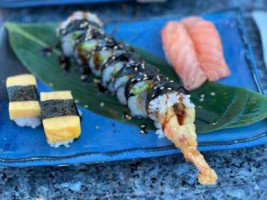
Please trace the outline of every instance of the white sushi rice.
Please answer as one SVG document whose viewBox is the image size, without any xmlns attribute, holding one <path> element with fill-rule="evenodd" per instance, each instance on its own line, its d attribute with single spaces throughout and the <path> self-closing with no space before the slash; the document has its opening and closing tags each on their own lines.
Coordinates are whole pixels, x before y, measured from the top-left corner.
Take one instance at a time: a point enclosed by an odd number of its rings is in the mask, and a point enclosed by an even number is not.
<svg viewBox="0 0 267 200">
<path fill-rule="evenodd" d="M 105 87 L 107 87 L 107 83 L 112 79 L 113 75 L 113 73 L 116 74 L 123 66 L 123 62 L 119 62 L 114 65 L 111 65 L 105 68 L 102 75 L 102 85 Z M 109 91 L 113 92 L 114 90 L 113 88 L 109 88 L 108 87 Z"/>
<path fill-rule="evenodd" d="M 128 76 L 123 76 L 117 79 L 116 80 L 114 84 L 114 88 L 116 91 L 119 87 L 124 86 L 125 86 L 129 79 Z"/>
<path fill-rule="evenodd" d="M 143 92 L 139 95 L 129 97 L 128 102 L 128 106 L 131 112 L 131 115 L 135 117 L 147 117 L 146 104 L 147 91 Z"/>
<path fill-rule="evenodd" d="M 160 123 L 155 121 L 154 120 L 154 124 L 156 128 L 157 129 L 155 133 L 157 134 L 155 135 L 158 135 L 159 140 L 161 138 L 162 138 L 166 137 L 164 132 L 163 131 Z"/>
<path fill-rule="evenodd" d="M 35 128 L 41 125 L 40 117 L 22 117 L 20 118 L 15 118 L 14 121 L 18 126 L 23 127 L 28 127 Z"/>
<path fill-rule="evenodd" d="M 164 115 L 168 108 L 180 102 L 180 99 L 182 99 L 184 106 L 188 108 L 194 108 L 195 106 L 190 100 L 190 95 L 179 94 L 176 92 L 170 92 L 172 93 L 162 95 L 151 101 L 148 108 L 149 112 L 149 117 L 153 120 L 154 120 L 155 127 L 157 128 L 156 133 L 158 136 L 158 138 L 162 138 L 166 136 L 165 135 L 163 131 L 160 123 L 159 123 L 157 118 L 155 114 L 158 111 L 160 115 Z"/>
<path fill-rule="evenodd" d="M 60 147 L 62 145 L 68 148 L 68 146 L 69 148 L 71 143 L 72 143 L 74 139 L 70 139 L 70 140 L 60 142 L 52 143 L 48 141 L 47 141 L 50 146 L 56 148 Z"/>
<path fill-rule="evenodd" d="M 125 87 L 119 87 L 117 90 L 116 95 L 117 93 L 117 97 L 119 101 L 122 105 L 127 105 L 127 101 L 125 95 Z"/>
<path fill-rule="evenodd" d="M 69 56 L 71 56 L 73 53 L 73 43 L 72 34 L 68 34 L 62 38 L 61 43 L 62 48 L 64 55 Z"/>
</svg>

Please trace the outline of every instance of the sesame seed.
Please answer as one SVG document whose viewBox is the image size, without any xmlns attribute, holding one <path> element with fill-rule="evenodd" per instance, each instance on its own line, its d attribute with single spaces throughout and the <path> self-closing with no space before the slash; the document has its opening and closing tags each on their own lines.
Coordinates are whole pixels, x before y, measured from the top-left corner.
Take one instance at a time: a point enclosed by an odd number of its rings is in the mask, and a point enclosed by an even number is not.
<svg viewBox="0 0 267 200">
<path fill-rule="evenodd" d="M 94 127 L 97 129 L 99 129 L 99 126 L 97 125 Z"/>
<path fill-rule="evenodd" d="M 100 105 L 102 107 L 104 107 L 105 103 L 104 105 L 104 102 L 101 102 Z"/>
<path fill-rule="evenodd" d="M 75 100 L 75 103 L 79 103 L 79 100 Z"/>
<path fill-rule="evenodd" d="M 87 75 L 81 75 L 81 80 L 85 80 L 87 77 Z"/>
<path fill-rule="evenodd" d="M 209 93 L 212 95 L 210 96 L 215 96 L 216 93 L 214 92 Z"/>
<path fill-rule="evenodd" d="M 199 99 L 199 101 L 203 102 L 205 100 L 203 99 Z"/>
<path fill-rule="evenodd" d="M 127 114 L 126 114 L 125 115 L 125 119 L 129 120 L 133 118 L 129 115 Z"/>
<path fill-rule="evenodd" d="M 172 88 L 167 88 L 168 90 L 172 90 Z"/>
<path fill-rule="evenodd" d="M 201 94 L 200 97 L 203 98 L 206 96 L 203 94 Z"/>
<path fill-rule="evenodd" d="M 116 49 L 114 50 L 118 49 L 118 46 L 114 46 L 113 49 Z"/>
<path fill-rule="evenodd" d="M 49 87 L 50 85 L 51 87 L 55 85 L 53 83 L 49 83 Z"/>
<path fill-rule="evenodd" d="M 138 71 L 138 68 L 136 67 L 133 69 L 136 71 Z"/>
<path fill-rule="evenodd" d="M 84 105 L 84 108 L 88 108 L 88 105 Z"/>
<path fill-rule="evenodd" d="M 164 86 L 160 87 L 160 90 L 163 90 L 164 88 Z"/>
<path fill-rule="evenodd" d="M 203 108 L 201 107 L 203 106 L 198 106 L 199 109 Z"/>
<path fill-rule="evenodd" d="M 170 83 L 173 83 L 175 81 L 171 80 L 170 79 Z"/>
<path fill-rule="evenodd" d="M 147 74 L 142 75 L 145 77 L 147 77 Z"/>
</svg>

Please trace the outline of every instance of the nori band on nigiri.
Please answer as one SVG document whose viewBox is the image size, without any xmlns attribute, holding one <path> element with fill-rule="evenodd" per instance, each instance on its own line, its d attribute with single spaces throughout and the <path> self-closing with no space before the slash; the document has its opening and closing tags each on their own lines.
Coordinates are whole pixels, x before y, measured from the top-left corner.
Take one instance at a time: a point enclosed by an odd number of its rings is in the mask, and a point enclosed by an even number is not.
<svg viewBox="0 0 267 200">
<path fill-rule="evenodd" d="M 83 20 L 75 20 L 69 24 L 66 28 L 61 28 L 59 31 L 59 35 L 60 37 L 66 35 L 71 32 L 73 31 L 86 30 L 91 29 L 89 28 L 96 29 L 100 29 L 101 27 L 96 23 L 92 21 L 90 21 L 86 19 L 81 19 Z M 87 25 L 82 26 L 80 25 L 85 24 Z"/>
<path fill-rule="evenodd" d="M 40 102 L 42 110 L 41 113 L 41 117 L 43 120 L 49 118 L 64 116 L 79 116 L 76 105 L 73 99 L 68 99 L 66 100 L 52 100 L 42 101 Z"/>
<path fill-rule="evenodd" d="M 36 87 L 35 85 L 30 85 L 26 86 L 12 86 L 7 88 L 8 96 L 10 102 L 28 101 L 38 101 L 38 97 Z"/>
</svg>

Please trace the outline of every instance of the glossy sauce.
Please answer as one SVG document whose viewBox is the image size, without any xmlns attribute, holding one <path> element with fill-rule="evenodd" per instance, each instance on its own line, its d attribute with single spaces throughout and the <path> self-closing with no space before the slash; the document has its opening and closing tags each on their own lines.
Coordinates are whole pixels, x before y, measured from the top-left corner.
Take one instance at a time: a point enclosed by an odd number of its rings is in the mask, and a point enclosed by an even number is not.
<svg viewBox="0 0 267 200">
<path fill-rule="evenodd" d="M 186 118 L 185 106 L 181 103 L 177 103 L 179 104 L 175 104 L 173 107 L 174 111 L 176 114 L 179 125 L 183 125 L 184 124 L 185 116 Z"/>
<path fill-rule="evenodd" d="M 63 55 L 61 55 L 60 57 L 59 55 L 59 60 L 60 66 L 63 70 L 68 71 L 69 71 L 70 67 L 71 67 L 71 63 L 70 58 Z"/>
</svg>

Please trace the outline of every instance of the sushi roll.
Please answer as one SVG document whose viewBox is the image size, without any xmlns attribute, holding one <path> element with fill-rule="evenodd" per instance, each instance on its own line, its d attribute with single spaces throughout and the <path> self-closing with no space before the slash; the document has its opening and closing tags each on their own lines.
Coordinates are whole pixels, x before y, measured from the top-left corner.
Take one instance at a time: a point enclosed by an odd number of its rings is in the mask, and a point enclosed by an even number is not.
<svg viewBox="0 0 267 200">
<path fill-rule="evenodd" d="M 95 49 L 97 45 L 100 45 L 106 41 L 104 40 L 106 36 L 101 29 L 92 29 L 92 30 L 88 30 L 87 32 L 76 39 L 74 47 L 74 56 L 75 60 L 78 65 L 82 65 L 86 67 L 88 64 L 88 55 Z"/>
<path fill-rule="evenodd" d="M 120 42 L 115 41 L 114 38 L 110 37 L 105 37 L 105 42 L 101 44 L 97 45 L 97 46 L 89 55 L 88 64 L 90 68 L 95 75 L 99 77 L 101 76 L 102 68 L 103 65 L 109 58 L 121 53 L 125 52 L 132 51 L 132 49 L 126 45 Z"/>
<path fill-rule="evenodd" d="M 60 45 L 63 52 L 65 56 L 73 56 L 73 49 L 75 42 L 76 39 L 83 34 L 85 34 L 88 30 L 95 29 L 102 29 L 102 23 L 99 18 L 95 15 L 89 12 L 85 12 L 77 11 L 72 14 L 68 19 L 60 24 L 57 30 L 57 33 L 60 39 Z"/>
<path fill-rule="evenodd" d="M 47 140 L 48 144 L 52 147 L 58 148 L 61 144 L 69 148 L 69 144 L 73 142 L 73 140 L 79 137 L 81 133 L 80 117 L 75 104 L 74 100 L 70 91 L 58 91 L 56 92 L 41 92 L 41 110 L 42 108 L 41 116 L 43 125 Z"/>
<path fill-rule="evenodd" d="M 137 61 L 131 60 L 125 65 L 125 67 L 118 72 L 114 82 L 114 88 L 116 92 L 117 97 L 120 103 L 124 105 L 127 105 L 127 99 L 125 93 L 127 84 L 130 79 L 135 77 L 140 73 L 151 74 L 155 74 L 159 72 L 157 68 L 141 60 Z"/>
<path fill-rule="evenodd" d="M 167 77 L 159 73 L 156 67 L 147 63 L 130 48 L 121 42 L 117 42 L 114 38 L 105 35 L 104 39 L 101 43 L 96 45 L 93 51 L 84 51 L 85 56 L 88 57 L 88 65 L 92 72 L 96 76 L 101 77 L 101 84 L 112 93 L 116 93 L 117 97 L 121 104 L 127 105 L 131 112 L 132 116 L 137 117 L 149 117 L 154 123 L 157 130 L 156 133 L 162 137 L 166 137 L 175 144 L 176 147 L 180 148 L 186 160 L 192 162 L 200 171 L 198 179 L 201 184 L 207 185 L 216 184 L 217 176 L 213 169 L 207 164 L 202 154 L 197 150 L 196 129 L 194 122 L 195 120 L 195 106 L 190 100 L 190 96 L 185 88 L 174 81 L 170 81 Z"/>
<path fill-rule="evenodd" d="M 165 135 L 163 131 L 165 127 L 165 121 L 162 125 L 162 121 L 161 117 L 165 117 L 167 110 L 173 108 L 177 117 L 179 125 L 181 126 L 185 124 L 194 123 L 195 113 L 194 104 L 192 104 L 190 100 L 190 96 L 187 90 L 186 90 L 178 84 L 172 81 L 167 81 L 163 80 L 155 86 L 150 90 L 147 97 L 146 106 L 147 112 L 149 116 L 154 122 L 155 126 L 158 129 L 156 133 L 161 137 L 164 137 Z"/>
<path fill-rule="evenodd" d="M 153 87 L 159 83 L 159 82 L 167 79 L 166 77 L 157 73 L 148 73 L 150 74 L 144 73 L 139 73 L 138 75 L 128 80 L 128 81 L 125 87 L 125 94 L 127 101 L 128 106 L 132 114 L 132 116 L 137 117 L 148 117 L 147 113 L 146 104 L 148 93 L 151 89 Z"/>
<path fill-rule="evenodd" d="M 41 110 L 38 98 L 36 86 L 36 81 L 35 77 L 29 74 L 20 75 L 14 76 L 7 78 L 6 83 L 7 90 L 9 101 L 9 115 L 10 119 L 14 121 L 18 126 L 36 128 L 41 124 L 40 119 Z"/>
<path fill-rule="evenodd" d="M 114 84 L 116 80 L 116 78 L 118 74 L 122 69 L 126 67 L 126 65 L 128 62 L 140 59 L 140 56 L 132 52 L 121 52 L 123 53 L 119 53 L 116 55 L 108 58 L 106 62 L 104 64 L 102 68 L 101 76 L 102 80 L 102 86 L 108 89 L 111 93 L 115 92 Z"/>
</svg>

